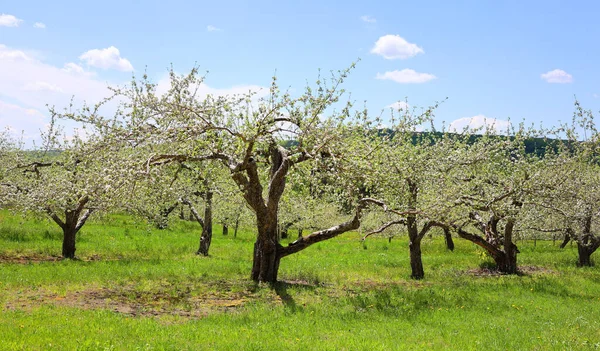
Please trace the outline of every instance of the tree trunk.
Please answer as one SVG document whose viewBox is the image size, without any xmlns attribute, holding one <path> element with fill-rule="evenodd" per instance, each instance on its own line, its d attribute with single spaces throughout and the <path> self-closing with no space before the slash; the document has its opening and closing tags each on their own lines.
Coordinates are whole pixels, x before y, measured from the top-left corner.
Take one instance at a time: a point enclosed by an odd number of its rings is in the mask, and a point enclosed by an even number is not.
<svg viewBox="0 0 600 351">
<path fill-rule="evenodd" d="M 410 262 L 411 268 L 411 278 L 419 280 L 424 278 L 424 271 L 421 254 L 421 240 L 428 231 L 424 228 L 419 234 L 416 215 L 411 214 L 406 217 L 407 228 L 409 239 Z M 418 187 L 416 183 L 409 179 L 407 179 L 410 191 L 410 196 L 408 206 L 409 210 L 415 210 L 418 198 Z"/>
<path fill-rule="evenodd" d="M 234 238 L 238 237 L 237 236 L 238 231 L 239 227 L 239 222 L 240 222 L 239 218 L 237 218 L 235 223 L 234 230 Z"/>
<path fill-rule="evenodd" d="M 228 234 L 228 227 L 227 223 L 223 223 L 222 230 L 222 234 L 223 236 L 227 236 Z"/>
<path fill-rule="evenodd" d="M 180 207 L 179 213 L 179 217 L 181 220 L 185 220 L 184 206 L 182 204 Z"/>
<path fill-rule="evenodd" d="M 591 260 L 591 256 L 592 252 L 589 247 L 578 242 L 577 244 L 578 250 L 578 266 L 581 267 L 590 267 L 593 265 Z"/>
<path fill-rule="evenodd" d="M 504 253 L 500 255 L 493 257 L 496 265 L 496 269 L 500 272 L 506 274 L 516 274 L 517 272 L 516 255 L 511 256 L 510 258 Z"/>
<path fill-rule="evenodd" d="M 444 234 L 446 246 L 448 250 L 453 251 L 455 247 L 451 233 L 449 228 L 444 228 Z"/>
<path fill-rule="evenodd" d="M 303 228 L 298 228 L 298 238 L 301 238 L 303 235 Z"/>
<path fill-rule="evenodd" d="M 288 228 L 290 228 L 286 225 L 285 225 L 281 228 L 280 233 L 280 238 L 283 239 L 287 239 L 288 237 Z"/>
<path fill-rule="evenodd" d="M 569 242 L 570 242 L 571 238 L 571 236 L 569 232 L 567 231 L 565 234 L 564 239 L 560 246 L 561 249 L 564 249 Z"/>
<path fill-rule="evenodd" d="M 417 239 L 418 240 L 411 240 L 409 244 L 410 257 L 411 273 L 411 278 L 419 280 L 424 278 L 424 271 L 421 254 L 421 246 L 420 248 L 421 241 Z"/>
<path fill-rule="evenodd" d="M 254 246 L 254 252 L 252 274 L 252 279 L 257 282 L 265 282 L 274 283 L 277 281 L 277 277 L 280 260 L 280 258 L 277 253 L 277 250 L 279 246 L 273 238 L 262 238 L 259 236 Z M 276 236 L 276 232 L 272 234 Z"/>
<path fill-rule="evenodd" d="M 207 190 L 205 194 L 205 202 L 204 225 L 202 231 L 200 242 L 200 246 L 197 252 L 198 255 L 208 256 L 211 242 L 212 238 L 212 200 L 213 194 L 211 190 Z"/>
<path fill-rule="evenodd" d="M 508 220 L 505 227 L 504 236 L 504 258 L 498 268 L 502 273 L 511 274 L 517 274 L 517 254 L 518 250 L 512 240 L 513 236 L 514 221 Z"/>
<path fill-rule="evenodd" d="M 73 226 L 65 225 L 63 229 L 62 257 L 69 259 L 75 259 L 76 243 L 76 237 L 77 231 Z"/>
</svg>

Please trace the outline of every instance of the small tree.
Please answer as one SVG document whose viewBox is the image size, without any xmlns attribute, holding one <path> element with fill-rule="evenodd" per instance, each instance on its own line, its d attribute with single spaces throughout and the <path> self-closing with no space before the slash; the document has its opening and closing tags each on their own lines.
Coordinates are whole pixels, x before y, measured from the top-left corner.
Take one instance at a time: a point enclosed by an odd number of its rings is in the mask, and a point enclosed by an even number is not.
<svg viewBox="0 0 600 351">
<path fill-rule="evenodd" d="M 534 204 L 547 216 L 545 221 L 536 227 L 539 231 L 565 232 L 565 239 L 561 247 L 565 247 L 570 240 L 576 241 L 578 250 L 578 266 L 589 266 L 593 264 L 591 256 L 600 246 L 600 234 L 597 229 L 600 224 L 600 194 L 598 190 L 600 186 L 600 138 L 592 112 L 581 107 L 578 101 L 574 103 L 576 108 L 571 125 L 565 125 L 558 129 L 556 134 L 557 138 L 564 138 L 557 146 L 556 153 L 546 156 L 545 173 L 548 185 Z"/>
<path fill-rule="evenodd" d="M 465 144 L 463 152 L 458 162 L 460 166 L 448 174 L 452 179 L 454 187 L 455 206 L 452 211 L 452 226 L 460 237 L 470 241 L 483 248 L 495 262 L 497 269 L 501 272 L 511 274 L 517 273 L 517 257 L 518 249 L 514 241 L 515 232 L 522 223 L 527 208 L 543 186 L 543 170 L 541 161 L 535 154 L 526 154 L 524 141 L 532 134 L 521 129 L 513 136 L 505 136 L 486 134 L 473 143 Z"/>
<path fill-rule="evenodd" d="M 53 116 L 49 132 L 43 136 L 45 148 L 32 150 L 14 149 L 8 153 L 11 167 L 6 171 L 2 185 L 13 193 L 13 200 L 10 204 L 12 208 L 46 214 L 63 230 L 62 257 L 67 258 L 74 258 L 76 249 L 76 235 L 94 212 L 99 212 L 110 208 L 123 189 L 125 176 L 110 171 L 109 166 L 114 160 L 117 150 L 101 146 L 93 140 L 85 141 L 76 133 L 68 139 L 61 133 L 61 129 L 56 127 Z"/>
<path fill-rule="evenodd" d="M 386 131 L 373 158 L 373 168 L 378 169 L 377 186 L 380 190 L 381 197 L 385 200 L 385 211 L 391 216 L 391 220 L 382 224 L 380 228 L 368 233 L 364 237 L 381 232 L 396 225 L 404 225 L 408 233 L 411 271 L 411 278 L 416 279 L 424 278 L 421 247 L 422 239 L 435 227 L 448 229 L 445 216 L 451 204 L 447 198 L 447 180 L 444 175 L 453 167 L 454 140 L 448 135 L 434 132 L 417 132 L 416 128 L 426 122 L 431 122 L 433 107 L 420 115 L 414 115 L 406 110 L 394 128 Z"/>
</svg>

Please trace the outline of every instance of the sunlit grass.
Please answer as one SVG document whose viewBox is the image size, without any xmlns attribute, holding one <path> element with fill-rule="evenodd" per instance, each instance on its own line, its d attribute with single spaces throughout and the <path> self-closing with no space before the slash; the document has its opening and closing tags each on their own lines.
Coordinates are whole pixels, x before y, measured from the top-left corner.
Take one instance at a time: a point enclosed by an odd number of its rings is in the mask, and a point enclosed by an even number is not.
<svg viewBox="0 0 600 351">
<path fill-rule="evenodd" d="M 455 252 L 446 251 L 442 238 L 426 239 L 422 246 L 426 278 L 417 282 L 411 280 L 406 239 L 370 239 L 363 244 L 358 233 L 352 233 L 314 246 L 282 260 L 279 278 L 284 282 L 273 286 L 257 286 L 249 281 L 253 238 L 252 230 L 241 230 L 237 238 L 222 235 L 216 226 L 210 257 L 195 256 L 201 230 L 196 223 L 175 221 L 169 229 L 160 231 L 126 216 L 115 216 L 86 225 L 78 239 L 77 260 L 42 261 L 60 254 L 60 230 L 47 219 L 26 219 L 0 211 L 0 257 L 23 257 L 20 261 L 0 263 L 0 349 L 69 350 L 213 350 L 307 350 L 480 349 L 501 350 L 600 349 L 600 275 L 598 267 L 575 268 L 576 252 L 574 246 L 561 250 L 550 242 L 519 242 L 519 264 L 538 267 L 532 273 L 518 276 L 477 276 L 472 273 L 486 263 L 475 246 L 468 242 L 456 240 Z"/>
</svg>

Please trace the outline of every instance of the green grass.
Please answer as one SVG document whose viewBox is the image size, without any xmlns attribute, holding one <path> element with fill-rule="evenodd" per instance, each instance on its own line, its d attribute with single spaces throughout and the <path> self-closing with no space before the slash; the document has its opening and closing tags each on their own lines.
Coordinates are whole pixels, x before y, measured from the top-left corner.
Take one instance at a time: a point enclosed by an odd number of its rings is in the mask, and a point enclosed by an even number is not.
<svg viewBox="0 0 600 351">
<path fill-rule="evenodd" d="M 60 254 L 60 230 L 48 220 L 26 219 L 0 211 L 0 350 L 372 350 L 418 349 L 495 350 L 537 350 L 600 349 L 600 271 L 598 267 L 576 268 L 576 248 L 559 249 L 550 242 L 519 242 L 519 264 L 538 267 L 529 274 L 518 276 L 477 276 L 472 272 L 486 263 L 475 246 L 468 242 L 456 240 L 456 251 L 446 252 L 441 238 L 428 239 L 422 244 L 426 278 L 418 282 L 410 280 L 407 244 L 405 239 L 370 239 L 363 245 L 358 234 L 352 233 L 321 243 L 282 260 L 279 277 L 283 282 L 273 287 L 254 284 L 248 280 L 251 264 L 253 236 L 252 231 L 241 231 L 237 238 L 222 236 L 216 226 L 209 258 L 195 255 L 200 233 L 197 223 L 175 222 L 168 230 L 155 230 L 127 216 L 116 216 L 86 225 L 78 239 L 77 254 L 79 261 L 45 260 Z"/>
</svg>

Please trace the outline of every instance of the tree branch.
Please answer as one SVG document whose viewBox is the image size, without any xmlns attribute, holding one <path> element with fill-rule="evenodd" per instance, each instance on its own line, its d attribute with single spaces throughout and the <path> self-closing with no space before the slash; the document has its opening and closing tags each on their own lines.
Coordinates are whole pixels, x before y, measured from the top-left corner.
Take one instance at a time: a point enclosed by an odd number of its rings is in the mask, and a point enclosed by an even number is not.
<svg viewBox="0 0 600 351">
<path fill-rule="evenodd" d="M 388 228 L 392 226 L 397 224 L 406 225 L 406 219 L 401 219 L 399 220 L 391 221 L 387 223 L 386 223 L 379 228 L 364 235 L 362 239 L 361 240 L 363 241 L 368 237 L 375 234 L 381 233 Z"/>
<path fill-rule="evenodd" d="M 362 198 L 359 202 L 356 208 L 354 216 L 348 221 L 321 231 L 314 232 L 307 236 L 302 237 L 291 243 L 287 247 L 283 247 L 278 250 L 278 256 L 281 258 L 300 251 L 316 243 L 333 238 L 339 235 L 349 231 L 358 229 L 360 227 L 360 223 L 362 212 L 369 204 L 373 204 L 381 206 L 382 201 L 370 198 Z"/>
</svg>

